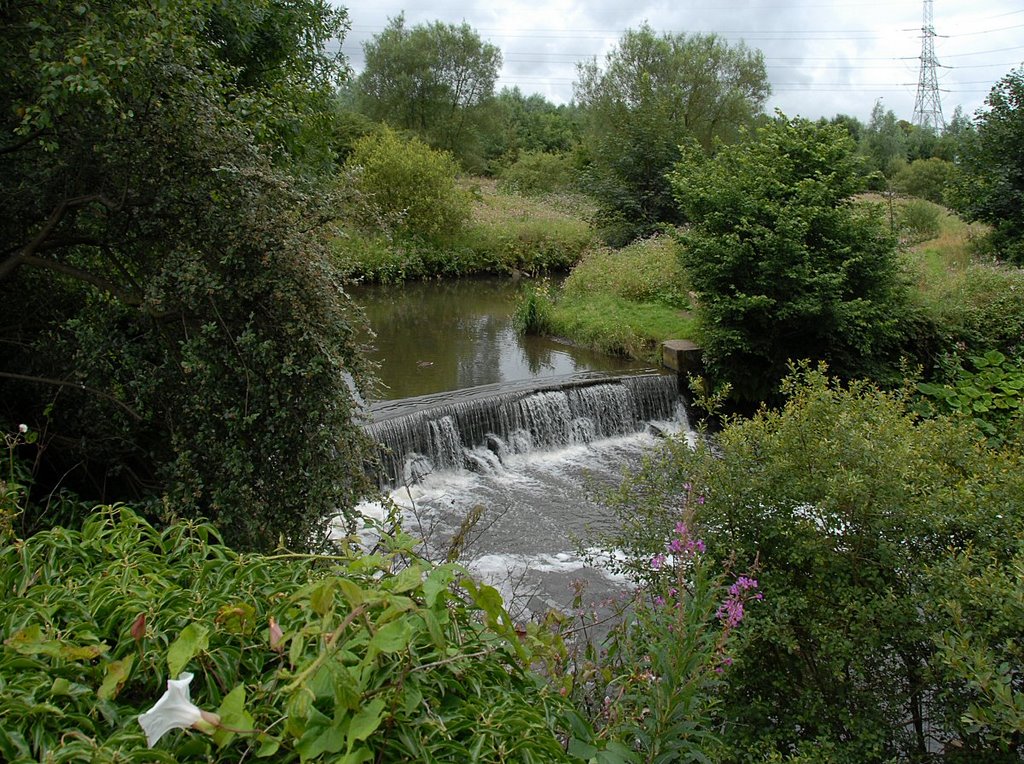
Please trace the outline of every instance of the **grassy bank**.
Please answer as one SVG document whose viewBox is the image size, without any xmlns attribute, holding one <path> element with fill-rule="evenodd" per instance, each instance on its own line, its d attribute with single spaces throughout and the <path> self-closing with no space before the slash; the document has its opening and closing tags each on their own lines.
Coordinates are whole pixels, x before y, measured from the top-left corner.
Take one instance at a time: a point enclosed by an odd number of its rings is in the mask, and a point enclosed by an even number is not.
<svg viewBox="0 0 1024 764">
<path fill-rule="evenodd" d="M 620 250 L 602 248 L 589 251 L 573 270 L 558 293 L 548 290 L 530 292 L 519 308 L 520 324 L 529 331 L 552 334 L 604 352 L 653 361 L 661 341 L 674 338 L 694 338 L 697 334 L 697 323 L 691 313 L 686 278 L 678 262 L 677 244 L 667 235 L 641 241 Z"/>
<path fill-rule="evenodd" d="M 348 277 L 368 282 L 395 283 L 410 279 L 459 277 L 463 276 L 520 272 L 533 275 L 570 269 L 597 241 L 587 220 L 592 210 L 582 197 L 560 194 L 529 198 L 501 192 L 493 180 L 473 177 L 462 184 L 471 197 L 470 217 L 464 227 L 442 240 L 432 242 L 352 228 L 345 230 L 335 243 L 336 260 Z"/>
</svg>

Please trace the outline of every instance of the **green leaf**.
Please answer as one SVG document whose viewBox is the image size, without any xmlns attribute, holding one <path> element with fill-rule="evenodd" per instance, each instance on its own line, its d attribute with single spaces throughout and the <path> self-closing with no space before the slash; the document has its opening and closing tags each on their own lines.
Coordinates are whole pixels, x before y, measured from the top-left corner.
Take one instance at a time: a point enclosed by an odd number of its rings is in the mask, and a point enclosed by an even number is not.
<svg viewBox="0 0 1024 764">
<path fill-rule="evenodd" d="M 334 600 L 335 590 L 338 585 L 338 579 L 325 579 L 314 588 L 310 596 L 310 607 L 319 615 L 324 616 L 330 611 L 334 604 Z"/>
<path fill-rule="evenodd" d="M 366 599 L 365 591 L 356 583 L 346 578 L 338 578 L 338 584 L 344 597 L 351 607 L 355 608 L 364 603 Z"/>
<path fill-rule="evenodd" d="M 434 607 L 439 595 L 447 590 L 454 577 L 454 571 L 448 566 L 434 568 L 423 583 L 423 592 L 425 601 L 428 607 Z"/>
<path fill-rule="evenodd" d="M 255 754 L 256 758 L 264 758 L 272 756 L 277 753 L 280 747 L 280 742 L 278 739 L 265 735 L 261 735 L 259 739 L 263 742 Z"/>
<path fill-rule="evenodd" d="M 194 621 L 183 629 L 177 640 L 168 647 L 167 660 L 170 677 L 176 678 L 190 661 L 199 653 L 207 649 L 209 645 L 209 629 L 204 625 Z"/>
<path fill-rule="evenodd" d="M 419 588 L 423 580 L 422 570 L 419 566 L 414 564 L 404 569 L 396 576 L 392 580 L 390 588 L 393 592 L 398 593 L 409 591 Z"/>
<path fill-rule="evenodd" d="M 383 719 L 385 704 L 381 698 L 375 698 L 363 707 L 352 719 L 348 733 L 348 745 L 350 750 L 354 743 L 366 740 L 378 727 Z"/>
<path fill-rule="evenodd" d="M 123 659 L 107 664 L 104 680 L 97 691 L 97 695 L 100 700 L 111 700 L 115 698 L 130 674 L 134 661 L 134 656 L 130 655 Z"/>
<path fill-rule="evenodd" d="M 244 684 L 239 684 L 225 697 L 217 711 L 223 725 L 234 730 L 252 730 L 254 722 L 252 717 L 244 708 L 246 696 Z M 222 748 L 232 740 L 236 733 L 222 727 L 215 731 L 213 738 L 218 748 Z"/>
<path fill-rule="evenodd" d="M 368 655 L 374 651 L 385 654 L 398 652 L 407 648 L 411 635 L 411 629 L 404 620 L 397 620 L 389 623 L 377 630 L 370 642 L 368 650 Z"/>
</svg>

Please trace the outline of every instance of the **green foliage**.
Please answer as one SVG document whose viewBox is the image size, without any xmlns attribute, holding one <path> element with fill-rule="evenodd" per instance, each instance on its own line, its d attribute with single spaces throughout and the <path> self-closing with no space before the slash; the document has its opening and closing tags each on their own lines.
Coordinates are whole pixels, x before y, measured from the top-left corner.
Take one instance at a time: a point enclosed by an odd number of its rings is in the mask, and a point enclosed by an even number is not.
<svg viewBox="0 0 1024 764">
<path fill-rule="evenodd" d="M 639 240 L 622 249 L 597 248 L 590 250 L 573 269 L 562 286 L 566 294 L 582 298 L 589 294 L 598 293 L 613 295 L 638 303 L 656 303 L 680 309 L 689 309 L 688 282 L 680 262 L 680 247 L 674 236 L 660 235 Z"/>
<path fill-rule="evenodd" d="M 596 241 L 575 197 L 552 195 L 536 198 L 498 193 L 492 180 L 476 179 L 473 188 L 470 220 L 459 234 L 442 243 L 390 238 L 379 232 L 350 230 L 334 242 L 335 261 L 343 272 L 353 278 L 385 283 L 395 283 L 409 279 L 490 274 L 522 273 L 535 274 L 569 269 Z"/>
<path fill-rule="evenodd" d="M 449 154 L 433 150 L 417 138 L 406 140 L 388 127 L 356 141 L 345 166 L 352 172 L 352 183 L 361 195 L 361 208 L 357 213 L 362 226 L 371 230 L 382 229 L 403 237 L 408 237 L 435 244 L 451 241 L 464 226 L 470 212 L 469 196 L 457 184 L 458 165 Z"/>
<path fill-rule="evenodd" d="M 970 220 L 984 221 L 993 227 L 992 238 L 993 245 L 1003 258 L 1024 265 L 1024 69 L 1015 69 L 995 85 L 986 100 L 987 110 L 979 111 L 975 118 L 976 130 L 963 142 L 958 164 L 960 172 L 954 187 L 949 192 L 950 202 Z"/>
<path fill-rule="evenodd" d="M 580 65 L 574 94 L 585 114 L 582 138 L 588 163 L 584 172 L 584 188 L 597 199 L 600 207 L 597 223 L 606 242 L 617 247 L 658 230 L 659 224 L 683 222 L 665 176 L 679 158 L 679 144 L 693 138 L 709 151 L 716 139 L 732 140 L 759 113 L 770 90 L 761 54 L 740 44 L 733 46 L 715 35 L 657 34 L 646 24 L 639 29 L 627 31 L 606 58 L 603 70 L 595 61 Z"/>
<path fill-rule="evenodd" d="M 579 140 L 579 118 L 575 105 L 554 105 L 539 94 L 524 96 L 518 87 L 502 89 L 489 106 L 488 118 L 483 130 L 484 149 L 491 170 L 516 162 L 522 152 L 560 155 L 571 151 Z"/>
<path fill-rule="evenodd" d="M 868 762 L 926 760 L 933 744 L 959 753 L 962 761 L 1014 761 L 1019 754 L 1001 755 L 993 740 L 1007 740 L 1014 718 L 1006 700 L 1020 703 L 1021 675 L 1016 662 L 1021 582 L 1015 573 L 1024 534 L 1022 457 L 1019 450 L 980 448 L 976 431 L 968 423 L 941 418 L 921 422 L 907 410 L 908 400 L 859 382 L 843 387 L 816 371 L 804 370 L 787 380 L 785 408 L 729 423 L 712 443 L 672 443 L 624 491 L 619 511 L 624 531 L 615 548 L 651 550 L 669 533 L 682 505 L 691 507 L 704 533 L 709 555 L 721 565 L 756 566 L 764 601 L 751 609 L 736 645 L 735 665 L 721 698 L 720 726 L 727 752 L 720 760 Z M 704 504 L 686 503 L 693 494 L 707 497 Z"/>
<path fill-rule="evenodd" d="M 936 237 L 940 232 L 940 217 L 942 213 L 942 208 L 930 202 L 914 199 L 901 205 L 899 215 L 899 228 L 913 241 L 923 241 Z"/>
<path fill-rule="evenodd" d="M 981 352 L 991 349 L 998 350 L 1011 357 L 1019 357 L 1024 349 L 1024 274 L 1021 269 L 1004 265 L 971 264 L 931 296 L 933 303 L 929 309 L 941 333 L 942 350 L 950 353 Z"/>
<path fill-rule="evenodd" d="M 972 370 L 958 365 L 952 384 L 922 383 L 918 385 L 919 391 L 935 401 L 941 412 L 969 416 L 977 427 L 990 438 L 998 441 L 1016 431 L 1019 437 L 1024 419 L 1024 359 L 1009 359 L 1000 351 L 992 350 L 982 355 L 969 358 Z"/>
<path fill-rule="evenodd" d="M 744 619 L 746 605 L 762 598 L 756 581 L 743 575 L 730 584 L 731 574 L 713 569 L 703 542 L 693 532 L 687 499 L 677 513 L 677 522 L 661 543 L 649 548 L 630 548 L 624 557 L 618 545 L 602 553 L 618 561 L 612 568 L 628 576 L 637 587 L 634 596 L 617 614 L 620 620 L 613 627 L 600 654 L 575 669 L 578 695 L 596 717 L 599 737 L 630 740 L 638 756 L 628 760 L 667 764 L 680 761 L 707 762 L 720 760 L 723 750 L 717 733 L 715 712 L 733 662 L 734 635 Z"/>
<path fill-rule="evenodd" d="M 1024 630 L 1024 551 L 1018 539 L 1016 550 L 1009 556 L 985 550 L 967 549 L 955 555 L 948 569 L 940 572 L 950 589 L 943 603 L 950 625 L 938 638 L 939 657 L 947 671 L 950 684 L 959 688 L 967 703 L 961 721 L 975 751 L 988 750 L 988 761 L 1018 761 L 1024 725 L 1024 678 L 1020 668 L 1024 663 L 1020 637 Z M 963 760 L 970 760 L 970 752 Z"/>
<path fill-rule="evenodd" d="M 569 190 L 573 184 L 573 172 L 570 157 L 564 154 L 558 155 L 541 152 L 524 151 L 520 153 L 516 161 L 499 172 L 499 186 L 506 192 L 532 196 Z"/>
<path fill-rule="evenodd" d="M 526 286 L 516 304 L 513 319 L 513 326 L 518 333 L 543 335 L 549 333 L 551 329 L 551 315 L 553 306 L 549 292 L 548 286 L 545 282 L 540 287 L 530 284 Z"/>
<path fill-rule="evenodd" d="M 479 161 L 479 150 L 476 146 L 476 133 L 486 105 L 492 97 L 502 58 L 499 48 L 483 40 L 466 22 L 458 26 L 439 22 L 406 27 L 403 13 L 390 20 L 384 30 L 364 45 L 365 69 L 356 82 L 359 105 L 366 114 L 398 128 L 411 131 L 432 146 L 451 152 L 463 161 Z"/>
<path fill-rule="evenodd" d="M 874 173 L 871 183 L 874 190 L 881 190 L 885 188 L 885 179 L 891 178 L 903 167 L 907 157 L 907 132 L 904 125 L 909 128 L 909 124 L 898 120 L 893 111 L 884 109 L 880 101 L 876 101 L 868 124 L 861 135 L 859 149 L 866 159 L 865 173 Z"/>
<path fill-rule="evenodd" d="M 0 548 L 0 584 L 7 595 L 0 624 L 5 640 L 0 651 L 0 753 L 5 761 L 238 761 L 266 758 L 275 761 L 565 762 L 558 723 L 566 703 L 525 668 L 529 658 L 493 588 L 475 585 L 457 565 L 432 566 L 409 555 L 412 540 L 399 534 L 383 552 L 325 557 L 297 554 L 241 555 L 223 546 L 208 524 L 175 524 L 160 533 L 126 508 L 102 508 L 77 531 L 54 529 Z M 184 670 L 193 673 L 192 702 L 221 716 L 210 732 L 171 730 L 149 751 L 136 717 L 160 698 L 167 680 Z"/>
<path fill-rule="evenodd" d="M 825 359 L 842 376 L 886 373 L 884 364 L 898 342 L 904 294 L 893 246 L 877 209 L 852 204 L 851 196 L 861 188 L 860 164 L 845 129 L 779 117 L 745 142 L 721 147 L 713 159 L 691 143 L 670 179 L 684 214 L 694 224 L 682 233 L 683 261 L 697 295 L 704 347 L 710 367 L 720 379 L 730 382 L 739 400 L 758 401 L 771 396 L 790 359 Z"/>
<path fill-rule="evenodd" d="M 127 2 L 8 5 L 0 31 L 0 59 L 6 74 L 0 87 L 0 186 L 7 207 L 0 223 L 1 341 L 5 348 L 0 376 L 0 418 L 40 431 L 32 492 L 43 499 L 66 487 L 93 501 L 131 497 L 145 501 L 153 515 L 210 516 L 234 544 L 271 547 L 282 535 L 298 546 L 323 539 L 328 517 L 347 510 L 365 488 L 363 439 L 353 420 L 353 390 L 363 384 L 364 372 L 353 337 L 360 322 L 328 261 L 322 226 L 336 200 L 315 182 L 326 163 L 316 130 L 342 65 L 320 45 L 344 31 L 345 15 L 316 0 L 285 3 Z M 28 529 L 46 521 L 25 516 Z"/>
<path fill-rule="evenodd" d="M 896 191 L 938 204 L 943 204 L 946 186 L 952 178 L 954 171 L 953 162 L 935 157 L 924 159 L 916 159 L 898 169 L 893 180 L 893 186 Z"/>
</svg>

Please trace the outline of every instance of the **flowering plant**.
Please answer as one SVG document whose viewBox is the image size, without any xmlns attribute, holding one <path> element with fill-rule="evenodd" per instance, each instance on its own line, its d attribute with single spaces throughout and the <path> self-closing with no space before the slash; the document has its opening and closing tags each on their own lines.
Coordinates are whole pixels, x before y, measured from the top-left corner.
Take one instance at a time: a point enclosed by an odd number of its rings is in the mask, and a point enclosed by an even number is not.
<svg viewBox="0 0 1024 764">
<path fill-rule="evenodd" d="M 726 679 L 725 672 L 733 662 L 731 640 L 744 618 L 747 603 L 762 599 L 757 580 L 746 574 L 732 579 L 729 570 L 715 574 L 704 542 L 695 531 L 692 508 L 704 504 L 704 496 L 694 496 L 688 484 L 683 506 L 668 536 L 653 555 L 635 550 L 625 570 L 638 583 L 620 624 L 610 635 L 607 654 L 598 660 L 593 686 L 604 694 L 599 702 L 600 738 L 630 740 L 644 762 L 705 760 L 715 752 L 718 740 L 712 731 L 713 713 L 717 703 L 716 688 Z"/>
</svg>

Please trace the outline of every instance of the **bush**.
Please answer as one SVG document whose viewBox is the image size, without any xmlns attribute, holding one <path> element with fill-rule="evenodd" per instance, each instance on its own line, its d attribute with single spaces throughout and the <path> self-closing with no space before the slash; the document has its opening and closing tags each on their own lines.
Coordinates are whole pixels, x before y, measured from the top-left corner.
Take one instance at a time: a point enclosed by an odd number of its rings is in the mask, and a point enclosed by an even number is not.
<svg viewBox="0 0 1024 764">
<path fill-rule="evenodd" d="M 909 233 L 910 238 L 915 241 L 923 241 L 938 235 L 940 231 L 940 218 L 942 211 L 940 207 L 930 202 L 919 200 L 912 200 L 900 205 L 899 224 L 901 229 Z"/>
<path fill-rule="evenodd" d="M 503 191 L 529 196 L 569 190 L 573 182 L 573 171 L 570 157 L 565 154 L 552 154 L 544 152 L 521 152 L 516 162 L 502 170 L 499 175 L 499 186 Z"/>
<path fill-rule="evenodd" d="M 954 171 L 954 163 L 935 157 L 927 159 L 916 159 L 900 168 L 893 179 L 892 185 L 895 190 L 903 194 L 917 197 L 938 204 L 943 204 L 946 186 L 952 178 Z"/>
<path fill-rule="evenodd" d="M 389 128 L 383 127 L 378 131 L 357 141 L 345 165 L 353 174 L 354 187 L 362 196 L 358 216 L 363 226 L 371 230 L 382 228 L 400 235 L 439 244 L 448 242 L 462 230 L 470 215 L 470 198 L 457 184 L 458 165 L 449 154 L 433 150 L 417 138 L 406 140 Z"/>
<path fill-rule="evenodd" d="M 861 189 L 860 160 L 845 128 L 779 118 L 738 145 L 721 147 L 715 157 L 708 160 L 698 146 L 689 145 L 671 178 L 677 198 L 692 226 L 683 232 L 683 261 L 698 296 L 704 346 L 711 371 L 730 384 L 739 400 L 758 401 L 772 396 L 791 359 L 826 359 L 839 376 L 883 375 L 887 364 L 897 360 L 906 297 L 893 244 L 876 209 L 853 204 L 850 197 Z"/>
<path fill-rule="evenodd" d="M 13 764 L 35 761 L 180 761 L 239 762 L 263 757 L 276 762 L 459 761 L 567 761 L 561 739 L 571 737 L 558 725 L 567 704 L 526 668 L 530 656 L 513 629 L 496 590 L 475 584 L 455 565 L 432 566 L 409 555 L 413 540 L 398 534 L 378 553 L 321 557 L 301 554 L 241 555 L 221 545 L 212 526 L 191 522 L 156 531 L 127 508 L 100 508 L 78 532 L 60 528 L 0 547 L 0 585 L 6 593 L 0 628 L 6 639 L 0 649 L 0 757 Z M 168 681 L 184 671 L 195 674 L 190 688 L 194 705 L 219 715 L 220 722 L 203 730 L 169 730 L 150 752 L 137 716 L 160 698 Z"/>
<path fill-rule="evenodd" d="M 635 302 L 651 302 L 679 308 L 689 308 L 688 281 L 680 263 L 680 250 L 678 241 L 673 236 L 659 235 L 637 241 L 621 250 L 598 248 L 589 251 L 573 269 L 563 286 L 566 295 L 584 296 L 599 293 L 617 296 Z"/>
<path fill-rule="evenodd" d="M 984 448 L 971 424 L 942 418 L 922 422 L 907 409 L 908 400 L 859 381 L 844 387 L 817 371 L 805 370 L 787 379 L 785 408 L 728 424 L 712 443 L 673 443 L 624 489 L 618 512 L 625 532 L 611 544 L 627 554 L 657 549 L 673 526 L 681 506 L 690 506 L 715 562 L 744 569 L 755 566 L 764 601 L 752 610 L 736 645 L 735 668 L 721 697 L 719 724 L 728 749 L 723 761 L 799 760 L 841 762 L 924 761 L 936 745 L 959 753 L 962 761 L 1019 761 L 1012 725 L 1019 722 L 1022 676 L 1017 631 L 1022 619 L 1020 577 L 1016 578 L 1024 537 L 1024 454 L 1014 448 Z M 703 505 L 686 502 L 692 494 L 707 497 Z"/>
</svg>

